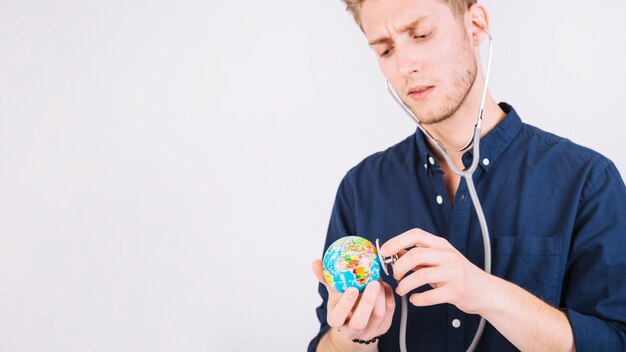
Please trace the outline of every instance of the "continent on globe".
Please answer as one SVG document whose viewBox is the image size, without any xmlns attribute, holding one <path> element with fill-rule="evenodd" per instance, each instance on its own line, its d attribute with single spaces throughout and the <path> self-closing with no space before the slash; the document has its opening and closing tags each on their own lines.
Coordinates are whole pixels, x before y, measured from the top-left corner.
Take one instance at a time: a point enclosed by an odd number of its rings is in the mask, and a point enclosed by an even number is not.
<svg viewBox="0 0 626 352">
<path fill-rule="evenodd" d="M 346 291 L 349 287 L 356 287 L 361 293 L 369 282 L 378 280 L 380 276 L 380 264 L 375 246 L 368 240 L 364 238 L 356 236 L 347 236 L 339 239 L 329 246 L 323 258 L 323 271 L 326 281 L 338 291 L 342 293 Z"/>
</svg>

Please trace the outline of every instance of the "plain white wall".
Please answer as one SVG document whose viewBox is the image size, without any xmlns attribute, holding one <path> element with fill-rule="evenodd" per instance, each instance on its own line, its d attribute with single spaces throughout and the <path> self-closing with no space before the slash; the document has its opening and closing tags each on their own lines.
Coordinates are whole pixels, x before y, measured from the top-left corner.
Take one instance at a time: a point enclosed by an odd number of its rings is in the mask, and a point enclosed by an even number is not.
<svg viewBox="0 0 626 352">
<path fill-rule="evenodd" d="M 321 252 L 335 191 L 345 172 L 367 155 L 382 150 L 414 132 L 415 128 L 387 95 L 373 55 L 340 1 L 140 1 L 0 0 L 0 351 L 302 351 L 318 328 L 314 310 L 320 302 L 310 264 Z M 624 133 L 626 104 L 626 2 L 618 0 L 500 1 L 484 1 L 490 11 L 495 45 L 492 92 L 496 100 L 512 103 L 525 121 L 606 154 L 626 174 Z"/>
</svg>

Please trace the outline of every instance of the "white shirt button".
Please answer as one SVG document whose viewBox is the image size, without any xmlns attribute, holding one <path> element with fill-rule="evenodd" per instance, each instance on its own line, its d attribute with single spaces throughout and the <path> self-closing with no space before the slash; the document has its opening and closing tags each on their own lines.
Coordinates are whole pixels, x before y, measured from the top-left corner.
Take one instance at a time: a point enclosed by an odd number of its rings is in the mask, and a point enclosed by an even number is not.
<svg viewBox="0 0 626 352">
<path fill-rule="evenodd" d="M 429 157 L 428 160 L 431 165 L 435 165 L 435 161 L 433 157 Z"/>
<path fill-rule="evenodd" d="M 459 328 L 461 325 L 461 323 L 459 319 L 454 319 L 452 322 L 452 326 L 455 328 Z"/>
<path fill-rule="evenodd" d="M 443 202 L 443 199 L 441 195 L 439 195 L 436 197 L 436 201 L 440 206 Z"/>
<path fill-rule="evenodd" d="M 482 161 L 485 166 L 489 165 L 490 161 L 488 158 L 484 158 L 483 161 Z"/>
<path fill-rule="evenodd" d="M 428 167 L 428 166 L 425 162 L 424 167 L 426 170 Z"/>
</svg>

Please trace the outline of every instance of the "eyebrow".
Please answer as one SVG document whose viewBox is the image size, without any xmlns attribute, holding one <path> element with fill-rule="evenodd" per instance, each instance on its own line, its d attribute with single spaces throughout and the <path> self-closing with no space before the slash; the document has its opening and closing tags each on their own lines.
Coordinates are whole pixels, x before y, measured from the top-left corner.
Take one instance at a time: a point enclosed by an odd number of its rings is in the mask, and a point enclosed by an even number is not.
<svg viewBox="0 0 626 352">
<path fill-rule="evenodd" d="M 426 18 L 430 16 L 426 15 L 421 17 L 420 17 L 415 20 L 409 24 L 402 27 L 399 31 L 399 33 L 404 33 L 414 29 L 416 27 Z M 392 41 L 391 38 L 387 37 L 381 37 L 376 39 L 375 39 L 368 42 L 369 45 L 372 46 L 390 42 Z"/>
</svg>

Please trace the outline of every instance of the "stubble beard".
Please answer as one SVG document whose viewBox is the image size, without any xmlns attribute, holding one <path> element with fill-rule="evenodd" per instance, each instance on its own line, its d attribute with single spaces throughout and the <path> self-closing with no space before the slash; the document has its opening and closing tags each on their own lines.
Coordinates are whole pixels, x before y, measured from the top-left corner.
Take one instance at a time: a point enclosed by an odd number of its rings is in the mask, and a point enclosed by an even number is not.
<svg viewBox="0 0 626 352">
<path fill-rule="evenodd" d="M 451 85 L 453 90 L 444 96 L 443 100 L 440 105 L 435 107 L 431 110 L 422 111 L 422 114 L 416 114 L 422 125 L 430 125 L 439 123 L 448 119 L 455 114 L 464 103 L 473 87 L 475 83 L 477 75 L 477 63 L 475 58 L 472 54 L 467 43 L 463 51 L 466 58 L 459 61 L 452 74 Z M 467 66 L 462 64 L 466 62 L 470 63 Z"/>
</svg>

